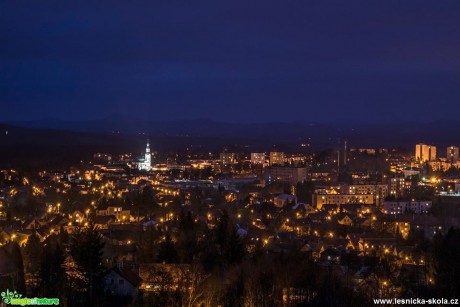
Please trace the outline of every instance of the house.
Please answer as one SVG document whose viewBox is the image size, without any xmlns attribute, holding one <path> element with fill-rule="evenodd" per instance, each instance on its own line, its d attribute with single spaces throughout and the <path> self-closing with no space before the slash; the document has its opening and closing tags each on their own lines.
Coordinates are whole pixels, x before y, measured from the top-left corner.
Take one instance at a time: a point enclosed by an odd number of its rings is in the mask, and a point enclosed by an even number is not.
<svg viewBox="0 0 460 307">
<path fill-rule="evenodd" d="M 391 251 L 395 248 L 396 244 L 396 238 L 389 236 L 381 236 L 377 237 L 367 236 L 361 236 L 358 244 L 359 246 L 359 251 L 363 251 L 366 254 L 371 254 L 375 253 L 382 254 L 387 251 Z"/>
<path fill-rule="evenodd" d="M 16 238 L 15 239 L 16 242 L 22 247 L 25 245 L 28 240 L 28 239 L 32 232 L 27 230 L 25 231 L 19 231 L 15 233 Z M 40 240 L 42 241 L 45 238 L 43 237 L 42 237 L 38 234 L 37 234 Z"/>
<path fill-rule="evenodd" d="M 102 232 L 104 238 L 106 238 L 111 244 L 116 245 L 129 245 L 136 242 L 139 238 L 142 232 L 142 228 L 137 227 L 129 228 L 115 228 L 113 224 L 109 229 Z M 130 225 L 128 224 L 120 224 L 123 225 Z M 138 225 L 133 225 L 136 226 Z"/>
<path fill-rule="evenodd" d="M 348 213 L 356 215 L 360 213 L 370 213 L 371 211 L 371 207 L 370 205 L 358 204 L 343 204 L 341 205 L 340 206 L 340 212 Z"/>
<path fill-rule="evenodd" d="M 353 221 L 348 214 L 344 213 L 340 213 L 334 216 L 334 217 L 338 224 L 342 225 L 351 226 L 353 225 Z"/>
<path fill-rule="evenodd" d="M 409 223 L 410 227 L 407 230 L 406 237 L 409 232 L 409 229 L 412 228 L 418 230 L 423 230 L 424 236 L 428 239 L 432 239 L 436 233 L 443 233 L 443 226 L 448 226 L 442 223 L 439 218 L 432 216 L 422 215 L 415 215 Z M 455 226 L 454 224 L 449 226 Z"/>
<path fill-rule="evenodd" d="M 321 207 L 321 211 L 323 211 L 329 213 L 338 212 L 340 208 L 340 206 L 335 204 L 325 204 Z"/>
<path fill-rule="evenodd" d="M 342 255 L 342 252 L 336 249 L 332 248 L 327 248 L 327 249 L 322 252 L 321 251 L 320 261 L 321 263 L 326 264 L 340 264 L 340 260 Z"/>
<path fill-rule="evenodd" d="M 360 239 L 359 234 L 348 234 L 346 237 L 346 238 L 348 241 L 346 248 L 348 250 L 359 250 L 359 241 Z"/>
<path fill-rule="evenodd" d="M 147 219 L 143 219 L 142 222 L 143 229 L 145 232 L 148 228 L 158 225 L 158 222 L 154 220 Z"/>
<path fill-rule="evenodd" d="M 322 172 L 312 172 L 311 175 L 312 181 L 330 181 L 331 179 L 331 175 L 333 175 L 329 172 L 324 171 Z"/>
<path fill-rule="evenodd" d="M 297 203 L 297 197 L 294 195 L 285 194 L 281 194 L 273 198 L 274 205 L 279 208 L 281 208 L 287 205 L 293 205 Z"/>
<path fill-rule="evenodd" d="M 315 213 L 317 211 L 316 208 L 315 209 L 312 205 L 308 204 L 305 204 L 304 206 L 305 212 L 307 215 Z"/>
<path fill-rule="evenodd" d="M 226 202 L 228 202 L 228 203 L 236 201 L 238 197 L 238 194 L 236 192 L 232 191 L 225 191 L 223 194 Z"/>
<path fill-rule="evenodd" d="M 327 218 L 328 214 L 327 212 L 323 211 L 318 211 L 320 212 L 316 212 L 309 215 L 309 217 L 313 223 L 315 223 L 319 224 L 325 222 Z"/>
<path fill-rule="evenodd" d="M 372 225 L 372 217 L 368 216 L 370 217 L 360 218 L 359 217 L 356 221 L 356 224 L 363 228 L 370 228 Z"/>
<path fill-rule="evenodd" d="M 96 209 L 96 215 L 99 216 L 104 216 L 111 215 L 115 216 L 117 221 L 129 221 L 131 216 L 130 208 L 126 205 L 125 204 L 121 205 L 111 205 L 107 203 L 101 203 Z"/>
<path fill-rule="evenodd" d="M 23 228 L 30 230 L 35 229 L 39 229 L 45 226 L 46 226 L 46 221 L 42 219 L 33 218 L 33 219 L 28 220 L 24 223 Z"/>
<path fill-rule="evenodd" d="M 116 222 L 116 217 L 113 215 L 98 215 L 93 218 L 94 225 L 98 228 L 102 230 L 104 229 L 108 229 L 110 225 Z"/>
<path fill-rule="evenodd" d="M 50 217 L 48 220 L 48 225 L 53 228 L 58 229 L 62 226 L 68 225 L 69 219 L 62 215 L 56 214 L 55 214 L 51 216 Z"/>
<path fill-rule="evenodd" d="M 106 291 L 113 295 L 122 296 L 129 296 L 133 298 L 137 297 L 139 294 L 139 286 L 141 285 L 142 279 L 136 274 L 129 269 L 125 269 L 120 265 L 112 268 L 107 271 L 104 278 L 105 282 L 105 287 Z"/>
<path fill-rule="evenodd" d="M 75 210 L 73 213 L 69 214 L 69 217 L 71 220 L 76 222 L 79 223 L 85 220 L 86 215 L 80 211 L 79 210 Z"/>
</svg>

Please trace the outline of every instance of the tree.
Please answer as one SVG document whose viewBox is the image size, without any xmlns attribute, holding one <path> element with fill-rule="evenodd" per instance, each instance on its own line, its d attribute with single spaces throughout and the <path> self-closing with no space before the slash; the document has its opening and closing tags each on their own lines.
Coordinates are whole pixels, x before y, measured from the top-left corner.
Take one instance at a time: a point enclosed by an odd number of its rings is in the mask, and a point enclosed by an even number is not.
<svg viewBox="0 0 460 307">
<path fill-rule="evenodd" d="M 222 302 L 224 306 L 244 306 L 244 294 L 245 290 L 244 286 L 244 273 L 242 269 L 238 267 L 229 274 L 229 278 L 230 282 L 226 288 L 225 293 L 223 297 L 224 301 Z"/>
<path fill-rule="evenodd" d="M 170 232 L 166 232 L 163 242 L 160 243 L 157 261 L 159 262 L 170 263 L 177 263 L 178 259 L 178 255 L 173 242 L 169 233 Z"/>
<path fill-rule="evenodd" d="M 218 247 L 218 249 L 222 263 L 223 264 L 232 264 L 239 263 L 243 258 L 245 254 L 245 249 L 238 235 L 235 227 L 231 223 L 227 212 L 225 210 L 221 217 L 215 233 L 215 241 Z"/>
<path fill-rule="evenodd" d="M 157 208 L 155 198 L 155 194 L 153 189 L 152 186 L 148 185 L 143 188 L 142 191 L 136 194 L 132 197 L 132 202 L 133 202 L 138 214 L 142 216 L 151 215 L 155 214 L 155 209 Z"/>
<path fill-rule="evenodd" d="M 205 273 L 200 265 L 198 261 L 194 260 L 187 269 L 182 272 L 183 277 L 185 286 L 180 288 L 183 289 L 182 300 L 182 305 L 190 307 L 199 305 L 197 304 L 202 301 L 205 294 L 205 289 L 206 283 L 210 275 Z"/>
<path fill-rule="evenodd" d="M 179 216 L 179 231 L 178 242 L 177 246 L 180 259 L 182 263 L 190 263 L 193 261 L 194 255 L 196 255 L 198 251 L 197 236 L 194 221 L 190 211 L 186 213 L 182 212 Z"/>
<path fill-rule="evenodd" d="M 44 248 L 43 257 L 41 263 L 40 269 L 41 289 L 42 295 L 46 297 L 59 297 L 63 294 L 66 281 L 66 276 L 64 267 L 64 252 L 58 243 L 54 244 L 47 244 Z"/>
<path fill-rule="evenodd" d="M 87 289 L 87 297 L 90 303 L 94 303 L 95 299 L 101 296 L 103 292 L 103 273 L 105 269 L 102 263 L 103 248 L 105 244 L 102 240 L 102 237 L 97 227 L 92 222 L 88 227 L 82 228 L 75 231 L 70 238 L 70 253 L 78 269 L 86 281 L 85 287 Z"/>
<path fill-rule="evenodd" d="M 27 283 L 32 287 L 34 294 L 40 282 L 39 279 L 39 272 L 42 259 L 43 255 L 43 248 L 39 238 L 34 231 L 29 237 L 24 248 L 24 266 L 26 278 Z"/>
<path fill-rule="evenodd" d="M 314 192 L 314 182 L 301 182 L 303 183 L 298 182 L 296 188 L 296 193 L 298 201 L 302 203 L 310 203 L 312 200 L 312 196 Z"/>
<path fill-rule="evenodd" d="M 430 272 L 433 277 L 434 286 L 440 297 L 460 297 L 460 280 L 458 277 L 460 274 L 460 247 L 458 243 L 460 240 L 460 229 L 456 228 L 450 228 L 445 236 L 438 234 L 433 238 L 432 245 L 430 252 L 431 257 L 430 266 Z"/>
<path fill-rule="evenodd" d="M 139 259 L 142 262 L 148 263 L 155 262 L 156 258 L 157 258 L 156 254 L 157 252 L 155 242 L 159 240 L 160 236 L 160 232 L 156 230 L 152 225 L 146 231 L 141 234 L 141 238 L 139 243 L 139 247 L 138 251 Z"/>
<path fill-rule="evenodd" d="M 337 275 L 330 273 L 325 276 L 325 277 L 318 290 L 318 293 L 311 305 L 314 306 L 369 306 L 371 302 L 369 298 L 366 295 L 377 297 L 376 294 L 371 294 L 368 292 L 363 291 L 357 292 L 349 285 Z"/>
<path fill-rule="evenodd" d="M 219 248 L 221 252 L 222 253 L 228 240 L 229 226 L 229 218 L 228 214 L 225 210 L 219 220 L 219 221 L 215 234 L 215 241 Z"/>
<path fill-rule="evenodd" d="M 63 225 L 62 224 L 60 228 L 58 240 L 60 245 L 63 246 L 67 246 L 67 245 L 69 242 L 69 235 L 66 230 L 65 230 Z"/>
<path fill-rule="evenodd" d="M 14 287 L 12 290 L 16 290 L 20 293 L 25 293 L 26 291 L 24 272 L 24 267 L 23 256 L 21 252 L 21 250 L 17 242 L 12 242 L 3 247 L 3 248 L 7 249 L 10 255 L 11 255 L 12 261 L 15 267 L 18 268 L 18 273 Z"/>
<path fill-rule="evenodd" d="M 241 262 L 245 255 L 245 248 L 235 228 L 231 228 L 230 231 L 229 239 L 225 250 L 224 257 L 224 261 L 229 264 L 233 264 Z"/>
<path fill-rule="evenodd" d="M 351 174 L 350 173 L 346 171 L 343 171 L 338 174 L 338 176 L 337 181 L 341 183 L 351 184 L 353 183 L 353 179 Z"/>
</svg>

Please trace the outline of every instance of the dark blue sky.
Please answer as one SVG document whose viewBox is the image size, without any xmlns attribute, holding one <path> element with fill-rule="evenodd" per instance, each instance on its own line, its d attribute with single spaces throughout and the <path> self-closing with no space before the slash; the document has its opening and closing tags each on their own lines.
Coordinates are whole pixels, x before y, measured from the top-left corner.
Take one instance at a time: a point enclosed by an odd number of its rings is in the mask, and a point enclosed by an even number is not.
<svg viewBox="0 0 460 307">
<path fill-rule="evenodd" d="M 128 117 L 161 119 L 204 118 L 235 122 L 250 122 L 302 120 L 311 121 L 366 121 L 459 119 L 460 110 L 460 1 L 269 1 L 72 1 L 15 1 L 0 2 L 0 121 L 39 119 L 49 117 L 65 119 L 92 119 L 114 114 L 124 114 Z"/>
</svg>

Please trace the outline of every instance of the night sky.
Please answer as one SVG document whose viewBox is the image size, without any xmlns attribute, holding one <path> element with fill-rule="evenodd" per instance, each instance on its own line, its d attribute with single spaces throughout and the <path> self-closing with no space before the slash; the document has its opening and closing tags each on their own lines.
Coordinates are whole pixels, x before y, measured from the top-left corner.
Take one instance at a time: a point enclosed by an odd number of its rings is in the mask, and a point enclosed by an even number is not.
<svg viewBox="0 0 460 307">
<path fill-rule="evenodd" d="M 0 121 L 11 121 L 56 118 L 69 120 L 94 119 L 116 114 L 131 118 L 174 119 L 206 118 L 231 122 L 254 122 L 299 120 L 325 122 L 340 121 L 369 121 L 458 119 L 460 112 L 460 1 L 205 1 L 106 1 L 1 1 L 0 9 Z"/>
</svg>

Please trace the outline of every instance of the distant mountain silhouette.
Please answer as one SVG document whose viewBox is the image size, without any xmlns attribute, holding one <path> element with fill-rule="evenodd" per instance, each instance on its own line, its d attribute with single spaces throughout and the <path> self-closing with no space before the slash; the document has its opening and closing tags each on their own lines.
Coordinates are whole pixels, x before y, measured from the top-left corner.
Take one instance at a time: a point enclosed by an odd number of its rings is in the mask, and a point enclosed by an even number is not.
<svg viewBox="0 0 460 307">
<path fill-rule="evenodd" d="M 194 137 L 200 138 L 205 137 L 247 139 L 257 140 L 274 145 L 278 143 L 297 145 L 301 143 L 311 144 L 311 148 L 335 147 L 347 138 L 350 147 L 401 147 L 411 148 L 415 143 L 420 142 L 432 143 L 439 146 L 446 146 L 452 144 L 460 144 L 460 121 L 439 121 L 427 123 L 415 122 L 373 123 L 341 123 L 333 124 L 301 122 L 237 123 L 227 123 L 214 121 L 206 119 L 166 121 L 158 120 L 130 120 L 118 114 L 114 114 L 103 119 L 82 121 L 66 121 L 55 119 L 11 123 L 17 126 L 33 128 L 48 128 L 78 132 L 115 133 L 136 135 L 145 134 L 156 136 Z"/>
<path fill-rule="evenodd" d="M 412 151 L 416 142 L 424 142 L 439 146 L 438 155 L 442 157 L 445 153 L 444 147 L 450 145 L 460 145 L 460 122 L 450 121 L 427 123 L 354 124 L 329 124 L 298 122 L 285 123 L 279 122 L 246 124 L 224 123 L 207 120 L 161 121 L 136 121 L 114 117 L 101 120 L 77 121 L 65 121 L 54 119 L 16 123 L 16 125 L 0 124 L 0 167 L 19 166 L 43 166 L 66 165 L 89 159 L 97 152 L 120 153 L 129 152 L 139 156 L 144 150 L 146 139 L 149 138 L 152 150 L 162 153 L 190 150 L 188 152 L 218 152 L 225 149 L 237 152 L 249 152 L 279 150 L 290 152 L 309 152 L 343 146 L 343 141 L 347 140 L 349 148 L 403 148 Z"/>
</svg>

